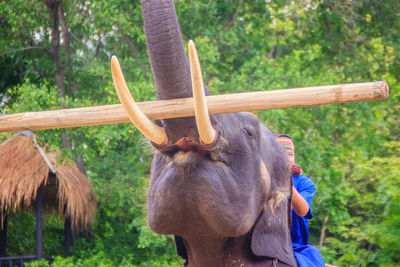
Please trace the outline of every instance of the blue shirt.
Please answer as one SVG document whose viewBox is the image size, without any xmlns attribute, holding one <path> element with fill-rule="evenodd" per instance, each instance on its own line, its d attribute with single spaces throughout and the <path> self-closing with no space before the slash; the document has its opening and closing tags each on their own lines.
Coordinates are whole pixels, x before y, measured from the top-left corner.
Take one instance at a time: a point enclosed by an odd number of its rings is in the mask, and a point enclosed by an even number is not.
<svg viewBox="0 0 400 267">
<path fill-rule="evenodd" d="M 316 192 L 315 186 L 313 181 L 307 176 L 300 175 L 298 176 L 293 176 L 293 186 L 307 202 L 309 206 L 309 210 L 306 216 L 302 217 L 298 216 L 292 208 L 292 223 L 290 231 L 292 242 L 304 245 L 308 244 L 309 237 L 308 226 L 308 220 L 313 217 L 312 213 L 311 206 L 312 199 Z"/>
</svg>

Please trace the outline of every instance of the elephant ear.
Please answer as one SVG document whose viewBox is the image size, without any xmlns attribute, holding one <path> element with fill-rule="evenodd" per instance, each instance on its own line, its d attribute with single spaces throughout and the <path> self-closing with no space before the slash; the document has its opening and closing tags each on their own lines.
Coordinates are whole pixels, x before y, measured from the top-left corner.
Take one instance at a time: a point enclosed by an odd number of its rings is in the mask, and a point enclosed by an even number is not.
<svg viewBox="0 0 400 267">
<path fill-rule="evenodd" d="M 278 259 L 280 261 L 292 266 L 297 266 L 297 262 L 294 256 L 289 230 L 287 214 L 287 208 L 286 206 L 288 201 L 286 199 L 281 201 L 280 204 L 273 212 L 270 207 L 265 207 L 260 216 L 253 229 L 251 243 L 251 247 L 252 251 L 255 255 Z"/>
<path fill-rule="evenodd" d="M 270 190 L 268 194 L 268 198 L 262 209 L 261 213 L 253 228 L 251 239 L 251 248 L 253 253 L 258 256 L 262 256 L 271 258 L 275 258 L 291 266 L 297 266 L 297 262 L 294 256 L 290 234 L 291 214 L 291 200 L 292 178 L 289 171 L 289 164 L 287 160 L 287 156 L 282 147 L 276 140 L 274 136 L 270 134 L 262 134 L 261 143 L 260 147 L 265 147 L 270 149 L 265 149 L 261 151 L 261 156 L 265 164 L 267 173 L 270 177 Z M 263 133 L 267 133 L 265 127 Z"/>
</svg>

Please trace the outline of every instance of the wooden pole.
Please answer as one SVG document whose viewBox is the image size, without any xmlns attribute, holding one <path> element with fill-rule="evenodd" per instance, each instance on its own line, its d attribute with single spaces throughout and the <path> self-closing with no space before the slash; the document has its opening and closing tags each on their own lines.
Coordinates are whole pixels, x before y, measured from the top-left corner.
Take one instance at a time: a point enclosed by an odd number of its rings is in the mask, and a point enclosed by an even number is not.
<svg viewBox="0 0 400 267">
<path fill-rule="evenodd" d="M 70 251 L 72 244 L 72 236 L 71 221 L 70 217 L 65 212 L 64 215 L 64 243 L 65 253 L 65 257 L 69 257 L 70 255 Z"/>
<path fill-rule="evenodd" d="M 38 189 L 35 204 L 36 225 L 36 256 L 38 261 L 40 261 L 43 257 L 43 218 L 42 214 L 43 202 L 42 196 L 43 186 L 42 184 Z"/>
<path fill-rule="evenodd" d="M 7 211 L 3 210 L 3 212 L 0 216 L 3 220 L 1 223 L 0 228 L 0 257 L 4 257 L 6 256 L 7 238 L 7 233 L 8 219 L 8 215 Z"/>
<path fill-rule="evenodd" d="M 335 85 L 312 87 L 245 93 L 209 96 L 206 97 L 209 114 L 273 109 L 297 107 L 303 107 L 330 104 L 384 99 L 388 97 L 389 91 L 387 83 L 383 81 L 378 82 L 362 83 Z M 0 116 L 0 132 L 30 130 L 36 130 L 97 125 L 128 122 L 130 121 L 121 104 L 110 105 L 50 111 L 31 112 Z M 180 98 L 182 99 L 162 100 L 138 103 L 139 107 L 147 116 L 150 120 L 194 116 L 194 104 L 192 98 Z"/>
</svg>

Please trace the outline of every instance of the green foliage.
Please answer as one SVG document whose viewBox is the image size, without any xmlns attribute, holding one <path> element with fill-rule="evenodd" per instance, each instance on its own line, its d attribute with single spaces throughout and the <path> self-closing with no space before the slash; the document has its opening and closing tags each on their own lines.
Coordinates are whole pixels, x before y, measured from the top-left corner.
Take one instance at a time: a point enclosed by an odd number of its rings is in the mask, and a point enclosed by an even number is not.
<svg viewBox="0 0 400 267">
<path fill-rule="evenodd" d="M 47 260 L 43 259 L 43 260 L 25 264 L 25 266 L 30 267 L 110 267 L 115 266 L 115 263 L 108 258 L 101 252 L 97 254 L 92 254 L 88 257 L 80 259 L 73 257 L 66 258 L 60 257 L 55 257 L 54 261 L 50 264 Z M 120 266 L 131 267 L 145 267 L 149 266 L 160 267 L 173 267 L 183 265 L 177 261 L 170 261 L 169 258 L 164 255 L 155 260 L 147 261 L 137 265 L 132 263 L 128 260 L 123 260 L 120 264 Z"/>
<path fill-rule="evenodd" d="M 207 85 L 214 94 L 382 80 L 388 81 L 391 95 L 387 100 L 303 108 L 255 112 L 263 122 L 276 132 L 289 133 L 296 141 L 296 160 L 317 185 L 317 193 L 313 203 L 314 220 L 310 221 L 311 243 L 319 245 L 326 262 L 343 266 L 395 266 L 400 264 L 400 190 L 399 151 L 400 143 L 400 54 L 400 18 L 398 14 L 400 2 L 395 0 L 383 1 L 311 1 L 307 0 L 291 1 L 214 1 L 204 0 L 188 1 L 175 1 L 184 41 L 195 40 Z M 35 111 L 118 103 L 109 72 L 109 56 L 115 53 L 119 58 L 132 93 L 138 102 L 155 99 L 150 65 L 147 56 L 141 13 L 141 1 L 63 1 L 64 11 L 71 36 L 71 79 L 64 79 L 68 94 L 62 99 L 54 77 L 57 69 L 50 54 L 50 19 L 44 1 L 0 1 L 0 83 L 1 111 L 8 113 Z M 91 230 L 76 237 L 71 258 L 63 259 L 62 236 L 62 221 L 51 216 L 46 224 L 49 234 L 45 238 L 45 254 L 56 256 L 52 266 L 180 266 L 182 262 L 176 255 L 172 237 L 156 235 L 146 225 L 146 196 L 152 149 L 135 128 L 128 124 L 37 131 L 40 140 L 63 150 L 65 155 L 74 159 L 79 155 L 83 156 L 87 173 L 99 197 L 97 220 Z M 34 244 L 32 218 L 23 213 L 10 214 L 9 241 L 15 251 L 7 250 L 10 255 L 33 253 Z M 69 133 L 73 149 L 64 148 L 61 133 Z M 68 59 L 65 51 L 61 49 L 60 56 L 66 76 Z M 28 266 L 49 266 L 45 260 Z M 325 238 L 321 240 L 321 229 L 325 228 Z M 72 91 L 73 82 L 78 87 L 77 93 Z M 3 134 L 0 139 L 5 140 L 11 134 Z"/>
</svg>

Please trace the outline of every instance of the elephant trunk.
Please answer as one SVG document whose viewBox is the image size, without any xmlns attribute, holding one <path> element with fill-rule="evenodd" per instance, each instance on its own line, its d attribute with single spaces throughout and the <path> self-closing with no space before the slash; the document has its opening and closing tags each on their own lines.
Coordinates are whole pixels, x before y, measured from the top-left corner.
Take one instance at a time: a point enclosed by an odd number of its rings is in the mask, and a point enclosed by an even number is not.
<svg viewBox="0 0 400 267">
<path fill-rule="evenodd" d="M 157 99 L 168 99 L 188 97 L 192 97 L 190 74 L 190 69 L 183 45 L 180 29 L 175 10 L 174 4 L 172 0 L 159 0 L 157 1 L 143 0 L 142 4 L 144 23 L 144 27 L 146 36 L 148 51 L 154 77 L 157 94 Z"/>
<path fill-rule="evenodd" d="M 154 77 L 157 99 L 172 99 L 177 98 L 192 97 L 192 86 L 190 68 L 188 60 L 186 56 L 173 0 L 142 0 L 142 6 L 143 18 L 149 56 Z M 163 120 L 159 123 L 165 130 L 169 144 L 174 144 L 183 138 L 193 140 L 198 143 L 200 140 L 196 125 L 196 121 L 194 117 L 170 119 Z M 206 88 L 206 95 L 210 94 Z"/>
</svg>

